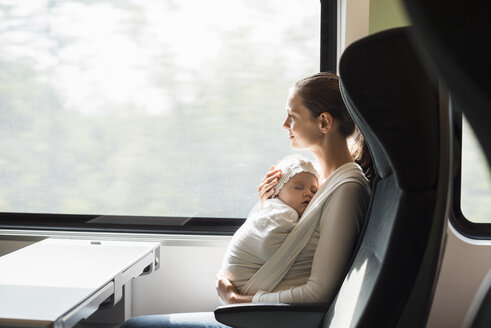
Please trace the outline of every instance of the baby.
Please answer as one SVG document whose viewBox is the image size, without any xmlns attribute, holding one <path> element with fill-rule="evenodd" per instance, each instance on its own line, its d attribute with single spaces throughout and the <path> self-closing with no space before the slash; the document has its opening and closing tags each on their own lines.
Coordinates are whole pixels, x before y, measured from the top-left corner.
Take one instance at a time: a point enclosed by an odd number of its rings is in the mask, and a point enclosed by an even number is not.
<svg viewBox="0 0 491 328">
<path fill-rule="evenodd" d="M 282 174 L 277 183 L 273 197 L 265 201 L 262 209 L 251 212 L 246 221 L 234 235 L 227 249 L 220 272 L 233 283 L 239 292 L 244 293 L 243 288 L 247 282 L 255 273 L 277 250 L 294 227 L 304 212 L 319 187 L 318 179 L 319 175 L 311 162 L 297 157 L 293 158 L 289 157 L 277 164 L 275 169 L 281 169 Z M 247 291 L 250 293 L 255 291 Z"/>
</svg>

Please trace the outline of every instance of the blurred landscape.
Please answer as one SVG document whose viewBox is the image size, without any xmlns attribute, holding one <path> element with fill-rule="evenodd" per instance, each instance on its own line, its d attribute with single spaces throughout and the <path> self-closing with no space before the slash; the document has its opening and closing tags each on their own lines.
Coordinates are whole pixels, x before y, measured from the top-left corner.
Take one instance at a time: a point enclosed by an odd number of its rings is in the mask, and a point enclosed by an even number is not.
<svg viewBox="0 0 491 328">
<path fill-rule="evenodd" d="M 281 127 L 285 114 L 285 103 L 289 87 L 298 79 L 318 71 L 320 30 L 319 3 L 289 0 L 212 0 L 208 1 L 74 0 L 0 0 L 0 212 L 48 213 L 243 218 L 257 201 L 256 187 L 270 166 L 291 152 L 287 132 Z M 483 155 L 466 122 L 464 126 L 461 207 L 464 214 L 470 221 L 491 223 L 491 177 Z"/>
<path fill-rule="evenodd" d="M 59 0 L 31 1 L 0 0 L 0 212 L 51 213 L 244 218 L 257 200 L 256 187 L 270 166 L 291 152 L 286 129 L 282 129 L 288 88 L 298 79 L 318 71 L 320 30 L 319 5 L 315 2 L 268 0 L 201 1 L 193 0 L 171 1 L 130 0 L 66 1 Z"/>
</svg>

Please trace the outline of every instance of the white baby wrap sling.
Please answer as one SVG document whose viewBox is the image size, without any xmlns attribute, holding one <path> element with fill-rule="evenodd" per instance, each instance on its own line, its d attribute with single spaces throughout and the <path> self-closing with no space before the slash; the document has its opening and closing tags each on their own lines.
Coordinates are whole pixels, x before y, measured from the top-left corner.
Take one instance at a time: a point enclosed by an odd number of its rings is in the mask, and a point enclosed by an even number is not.
<svg viewBox="0 0 491 328">
<path fill-rule="evenodd" d="M 298 220 L 298 214 L 294 209 L 275 197 L 274 199 L 265 200 L 262 211 L 258 205 L 252 210 L 246 221 L 237 231 L 234 235 L 230 243 L 225 256 L 221 270 L 240 292 L 244 293 L 244 287 L 250 279 L 273 255 L 283 243 L 285 239 L 295 226 Z"/>
<path fill-rule="evenodd" d="M 320 220 L 323 208 L 330 195 L 340 186 L 349 182 L 358 183 L 369 192 L 370 188 L 368 182 L 359 166 L 354 163 L 348 163 L 343 165 L 329 176 L 316 193 L 299 221 L 289 225 L 285 224 L 285 228 L 279 228 L 267 232 L 267 226 L 248 224 L 249 218 L 253 218 L 253 213 L 237 232 L 240 237 L 236 239 L 235 234 L 229 246 L 220 271 L 225 274 L 233 269 L 234 273 L 229 277 L 234 284 L 242 294 L 252 295 L 259 291 L 273 291 L 292 267 L 299 254 L 309 241 Z M 291 222 L 291 212 L 289 217 L 285 218 L 281 223 Z M 264 227 L 266 231 L 259 231 Z M 285 232 L 290 228 L 291 232 Z M 272 225 L 277 225 L 278 221 Z"/>
</svg>

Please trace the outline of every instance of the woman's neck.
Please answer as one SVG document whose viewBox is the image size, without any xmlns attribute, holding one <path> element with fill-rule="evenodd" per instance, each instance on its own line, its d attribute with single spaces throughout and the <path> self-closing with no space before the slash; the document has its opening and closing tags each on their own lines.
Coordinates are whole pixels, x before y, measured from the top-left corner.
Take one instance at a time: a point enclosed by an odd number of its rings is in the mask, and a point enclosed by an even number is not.
<svg viewBox="0 0 491 328">
<path fill-rule="evenodd" d="M 346 138 L 342 137 L 332 137 L 323 139 L 321 143 L 312 149 L 313 153 L 319 162 L 321 166 L 324 180 L 328 178 L 334 171 L 343 165 L 350 162 L 354 162 L 353 158 L 349 150 Z"/>
</svg>

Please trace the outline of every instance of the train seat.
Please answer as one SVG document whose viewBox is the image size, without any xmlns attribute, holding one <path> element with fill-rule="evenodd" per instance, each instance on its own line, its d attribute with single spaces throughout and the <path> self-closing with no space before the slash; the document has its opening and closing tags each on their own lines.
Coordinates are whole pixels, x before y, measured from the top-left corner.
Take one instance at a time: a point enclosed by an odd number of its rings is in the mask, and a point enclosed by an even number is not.
<svg viewBox="0 0 491 328">
<path fill-rule="evenodd" d="M 320 304 L 289 305 L 257 304 L 223 306 L 214 310 L 217 320 L 232 327 L 297 327 L 300 321 L 303 327 L 423 327 L 428 315 L 438 265 L 441 258 L 441 250 L 447 195 L 449 169 L 447 160 L 440 160 L 446 156 L 444 143 L 449 141 L 448 131 L 445 127 L 448 110 L 440 103 L 437 79 L 428 75 L 409 39 L 409 28 L 397 28 L 371 35 L 350 45 L 343 54 L 340 63 L 340 86 L 347 106 L 365 138 L 372 154 L 376 178 L 367 215 L 358 248 L 348 273 L 335 299 L 329 306 Z"/>
</svg>

